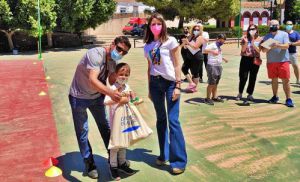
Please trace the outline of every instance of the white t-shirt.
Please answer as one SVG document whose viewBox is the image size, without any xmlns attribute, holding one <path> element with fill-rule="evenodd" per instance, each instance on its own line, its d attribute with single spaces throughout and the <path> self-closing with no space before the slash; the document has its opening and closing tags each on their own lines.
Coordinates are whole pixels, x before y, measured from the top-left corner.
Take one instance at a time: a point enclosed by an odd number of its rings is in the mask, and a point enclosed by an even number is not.
<svg viewBox="0 0 300 182">
<path fill-rule="evenodd" d="M 112 124 L 114 116 L 115 111 L 118 105 L 118 103 L 116 103 L 108 106 L 109 114 L 109 119 L 110 125 L 112 128 Z M 121 92 L 121 94 L 123 93 L 128 95 L 131 90 L 128 84 L 125 84 L 125 86 Z M 106 104 L 108 102 L 112 101 L 111 97 L 107 95 L 106 95 L 104 100 L 104 104 Z M 118 86 L 116 85 L 118 84 L 114 84 L 111 86 L 109 87 L 113 90 L 116 90 Z"/>
<path fill-rule="evenodd" d="M 207 64 L 215 66 L 220 66 L 222 62 L 222 51 L 216 44 L 216 42 L 214 42 L 210 44 L 206 47 L 205 51 L 206 50 L 218 50 L 219 52 L 220 53 L 216 56 L 210 53 L 208 55 L 208 62 Z"/>
<path fill-rule="evenodd" d="M 203 32 L 202 34 L 203 38 L 209 40 L 209 36 L 208 32 Z M 202 45 L 202 53 L 204 53 L 204 51 L 208 44 L 208 42 L 204 42 Z"/>
<path fill-rule="evenodd" d="M 168 40 L 161 45 L 160 41 L 154 41 L 150 43 L 145 45 L 144 50 L 144 55 L 150 62 L 151 60 L 150 69 L 150 75 L 154 76 L 158 76 L 159 75 L 166 79 L 171 81 L 175 81 L 176 80 L 175 75 L 175 71 L 173 62 L 174 58 L 171 57 L 171 53 L 170 51 L 179 46 L 178 42 L 177 41 L 174 37 L 169 36 Z M 156 51 L 157 52 L 156 56 L 154 56 Z M 157 51 L 158 46 L 159 47 L 159 51 Z"/>
</svg>

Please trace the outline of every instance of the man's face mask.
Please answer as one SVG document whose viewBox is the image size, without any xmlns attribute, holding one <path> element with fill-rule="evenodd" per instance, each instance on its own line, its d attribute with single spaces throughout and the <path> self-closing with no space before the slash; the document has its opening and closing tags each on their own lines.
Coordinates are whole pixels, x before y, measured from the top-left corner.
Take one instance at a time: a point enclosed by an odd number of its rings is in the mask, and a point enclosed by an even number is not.
<svg viewBox="0 0 300 182">
<path fill-rule="evenodd" d="M 270 32 L 277 32 L 278 30 L 278 25 L 274 25 L 270 26 Z"/>
</svg>

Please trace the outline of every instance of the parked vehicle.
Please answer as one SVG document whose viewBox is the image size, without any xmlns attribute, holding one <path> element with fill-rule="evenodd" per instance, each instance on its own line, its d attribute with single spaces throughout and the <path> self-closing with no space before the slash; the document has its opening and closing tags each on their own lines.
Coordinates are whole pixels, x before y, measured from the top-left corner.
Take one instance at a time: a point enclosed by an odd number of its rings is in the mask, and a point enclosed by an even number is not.
<svg viewBox="0 0 300 182">
<path fill-rule="evenodd" d="M 146 18 L 144 18 L 132 17 L 127 24 L 127 25 L 124 26 L 122 30 L 123 34 L 126 35 L 126 34 L 130 35 L 132 34 L 132 30 L 136 27 L 138 27 L 142 25 L 146 24 L 146 20 L 147 22 Z"/>
<path fill-rule="evenodd" d="M 134 26 L 132 30 L 131 31 L 131 35 L 134 36 L 144 36 L 145 28 L 146 28 L 146 24 L 144 24 L 140 25 Z"/>
</svg>

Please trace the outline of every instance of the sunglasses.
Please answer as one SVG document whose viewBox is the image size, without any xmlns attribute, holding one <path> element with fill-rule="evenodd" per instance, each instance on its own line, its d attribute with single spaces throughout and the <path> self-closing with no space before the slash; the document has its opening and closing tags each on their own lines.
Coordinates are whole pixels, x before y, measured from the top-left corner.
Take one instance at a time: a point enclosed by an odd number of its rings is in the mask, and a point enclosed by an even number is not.
<svg viewBox="0 0 300 182">
<path fill-rule="evenodd" d="M 129 52 L 124 50 L 124 49 L 117 45 L 116 48 L 116 49 L 119 53 L 122 52 L 122 55 L 125 55 Z"/>
<path fill-rule="evenodd" d="M 248 30 L 256 30 L 256 28 L 251 28 Z"/>
<path fill-rule="evenodd" d="M 292 24 L 285 24 L 288 25 L 294 25 Z"/>
<path fill-rule="evenodd" d="M 194 29 L 194 31 L 200 31 L 200 29 Z"/>
<path fill-rule="evenodd" d="M 160 23 L 155 23 L 151 24 L 151 26 L 158 26 L 163 24 Z"/>
</svg>

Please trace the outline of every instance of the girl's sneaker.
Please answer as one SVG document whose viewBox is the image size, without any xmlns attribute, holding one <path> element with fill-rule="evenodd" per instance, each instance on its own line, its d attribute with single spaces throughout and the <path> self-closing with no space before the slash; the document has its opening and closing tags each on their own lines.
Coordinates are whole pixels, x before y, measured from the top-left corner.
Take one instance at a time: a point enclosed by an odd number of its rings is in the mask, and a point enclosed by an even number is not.
<svg viewBox="0 0 300 182">
<path fill-rule="evenodd" d="M 128 166 L 126 162 L 125 161 L 122 165 L 118 166 L 118 169 L 123 172 L 127 174 L 128 175 L 132 175 L 136 173 L 137 171 L 132 169 Z"/>
<path fill-rule="evenodd" d="M 112 178 L 117 181 L 121 180 L 121 178 L 119 174 L 118 168 L 116 167 L 110 167 L 110 171 L 111 175 Z"/>
</svg>

